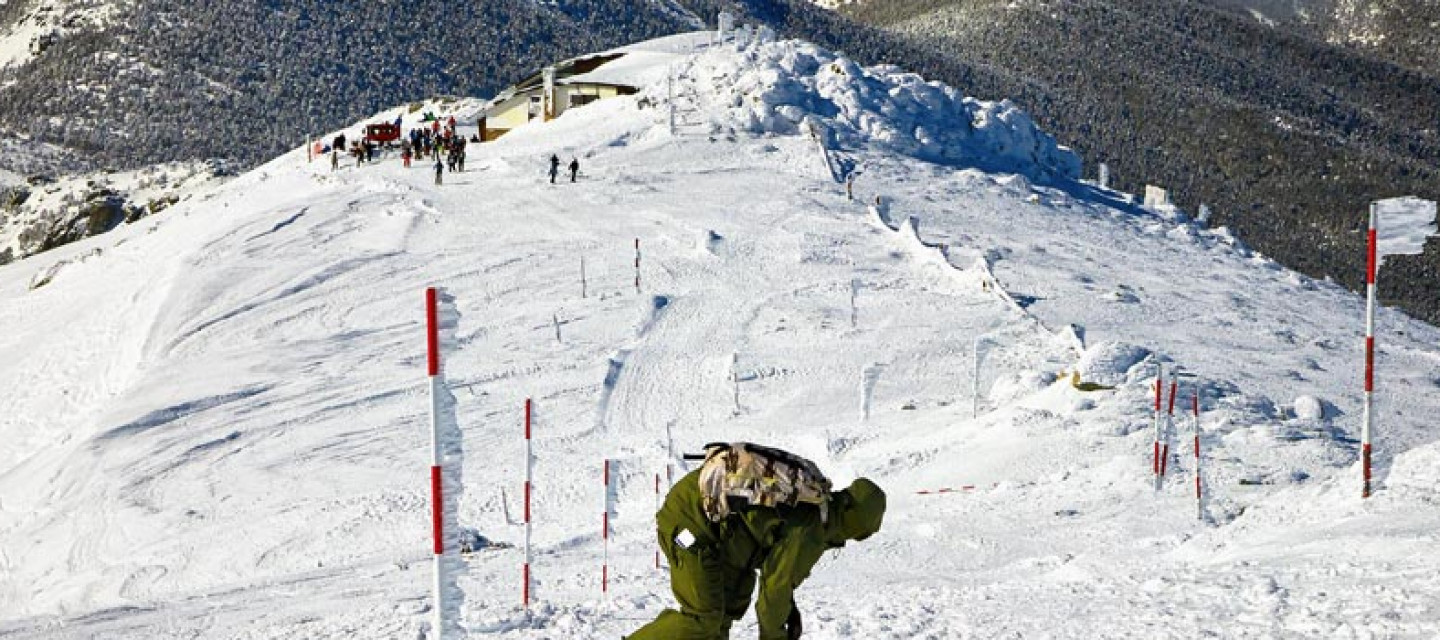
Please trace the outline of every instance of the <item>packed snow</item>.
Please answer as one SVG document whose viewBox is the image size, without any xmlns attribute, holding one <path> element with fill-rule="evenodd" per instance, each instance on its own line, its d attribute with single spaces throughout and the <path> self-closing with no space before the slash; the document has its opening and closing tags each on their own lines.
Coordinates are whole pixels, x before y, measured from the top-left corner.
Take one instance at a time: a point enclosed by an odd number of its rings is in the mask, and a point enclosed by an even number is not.
<svg viewBox="0 0 1440 640">
<path fill-rule="evenodd" d="M 826 558 L 796 595 L 809 638 L 1428 638 L 1440 635 L 1439 445 L 1440 330 L 1386 309 L 1379 315 L 1378 492 L 1362 501 L 1358 470 L 1363 300 L 1337 286 L 1300 276 L 1175 210 L 1145 210 L 1130 197 L 1076 181 L 1079 161 L 1008 104 L 977 101 L 890 68 L 866 69 L 807 44 L 748 34 L 667 65 L 673 80 L 469 147 L 468 170 L 436 183 L 428 160 L 406 170 L 397 156 L 336 171 L 300 149 L 224 184 L 202 183 L 166 212 L 0 269 L 0 550 L 0 636 L 8 638 L 421 638 L 430 630 L 430 405 L 426 375 L 424 287 L 444 287 L 444 376 L 454 400 L 441 404 L 449 528 L 479 550 L 446 557 L 456 625 L 475 638 L 617 638 L 671 605 L 666 572 L 654 567 L 655 478 L 684 472 L 680 455 L 715 440 L 752 440 L 811 457 L 841 486 L 859 475 L 875 479 L 891 496 L 883 531 Z M 521 610 L 523 402 L 535 401 L 535 603 Z M 1154 380 L 1182 372 L 1165 483 L 1152 482 Z M 603 462 L 613 460 L 609 595 L 601 595 Z M 1189 399 L 1199 393 L 1204 502 L 1194 500 Z M 580 159 L 579 181 L 549 184 L 547 158 Z M 464 122 L 479 102 L 450 105 Z M 756 633 L 750 617 L 734 633 Z"/>
<path fill-rule="evenodd" d="M 59 176 L 42 173 L 11 179 L 0 173 L 0 263 L 35 254 L 86 236 L 106 232 L 126 222 L 131 223 L 160 212 L 193 194 L 201 186 L 219 184 L 232 172 L 222 163 L 185 162 L 157 165 L 126 172 L 105 171 Z"/>
</svg>

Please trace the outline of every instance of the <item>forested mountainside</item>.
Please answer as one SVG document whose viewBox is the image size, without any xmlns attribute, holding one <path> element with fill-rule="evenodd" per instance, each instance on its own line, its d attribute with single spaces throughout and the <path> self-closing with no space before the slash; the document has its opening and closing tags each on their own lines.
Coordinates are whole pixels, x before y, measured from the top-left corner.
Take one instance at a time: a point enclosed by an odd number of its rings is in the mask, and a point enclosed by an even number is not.
<svg viewBox="0 0 1440 640">
<path fill-rule="evenodd" d="M 1108 162 L 1120 188 L 1137 192 L 1146 183 L 1166 186 L 1179 203 L 1192 209 L 1205 202 L 1246 241 L 1288 265 L 1318 277 L 1330 276 L 1356 289 L 1363 285 L 1365 206 L 1370 199 L 1409 193 L 1434 198 L 1440 154 L 1435 113 L 1440 112 L 1440 82 L 1434 76 L 1397 66 L 1358 49 L 1271 25 L 1248 14 L 1197 1 L 1150 0 L 1055 2 L 1042 0 L 898 0 L 856 5 L 845 10 L 851 17 L 904 39 L 910 47 L 946 52 L 950 63 L 936 73 L 943 78 L 963 67 L 969 78 L 958 78 L 973 94 L 1011 96 L 1063 141 L 1080 149 L 1090 165 Z M 1418 258 L 1397 260 L 1381 284 L 1382 297 L 1432 321 L 1440 320 L 1440 251 Z"/>
<path fill-rule="evenodd" d="M 459 3 L 434 0 L 313 2 L 244 0 L 201 4 L 187 0 L 151 0 L 53 8 L 51 0 L 34 0 L 0 7 L 9 27 L 51 16 L 42 39 L 32 41 L 29 61 L 0 71 L 0 128 L 35 139 L 77 149 L 89 167 L 129 168 L 181 158 L 224 157 L 251 165 L 302 142 L 307 132 L 329 130 L 381 107 L 439 94 L 490 95 L 549 61 L 694 27 L 697 23 L 674 5 L 646 0 L 566 0 L 544 4 L 523 0 Z M 103 10 L 115 16 L 89 29 L 68 31 L 59 26 Z"/>
<path fill-rule="evenodd" d="M 697 26 L 722 10 L 843 52 L 863 63 L 895 63 L 983 98 L 1011 98 L 1085 158 L 1092 176 L 1097 162 L 1109 163 L 1119 188 L 1138 192 L 1146 182 L 1168 187 L 1179 204 L 1193 209 L 1203 202 L 1253 246 L 1310 275 L 1334 277 L 1355 289 L 1361 286 L 1364 204 L 1370 198 L 1411 193 L 1435 197 L 1440 81 L 1423 71 L 1428 60 L 1417 53 L 1413 70 L 1371 55 L 1406 39 L 1389 36 L 1366 49 L 1259 19 L 1237 0 L 1145 0 L 1066 2 L 1047 0 L 892 0 L 843 4 L 839 14 L 804 0 L 567 0 L 542 4 L 521 0 L 477 3 L 349 1 L 319 4 L 292 0 L 195 3 L 180 0 L 72 1 L 43 51 L 0 72 L 0 128 L 74 149 L 72 164 L 129 169 L 161 161 L 225 157 L 250 165 L 298 144 L 307 132 L 330 130 L 362 113 L 436 94 L 489 95 L 545 62 Z M 1395 259 L 1382 284 L 1382 296 L 1433 322 L 1440 321 L 1440 256 Z M 1361 33 L 1345 15 L 1365 16 L 1371 25 L 1401 21 L 1436 2 L 1313 0 L 1315 6 L 1296 13 L 1310 28 Z M 29 0 L 0 7 L 7 24 L 62 0 Z M 1366 8 L 1394 6 L 1388 14 Z"/>
<path fill-rule="evenodd" d="M 1333 43 L 1344 45 L 1395 64 L 1434 75 L 1440 74 L 1440 56 L 1435 55 L 1440 41 L 1440 0 L 1209 0 L 1218 6 L 1234 9 L 1275 28 L 1286 29 Z"/>
<path fill-rule="evenodd" d="M 1332 10 L 1316 16 L 1315 25 L 1326 38 L 1370 53 L 1387 61 L 1436 76 L 1440 76 L 1440 0 L 1337 0 Z"/>
</svg>

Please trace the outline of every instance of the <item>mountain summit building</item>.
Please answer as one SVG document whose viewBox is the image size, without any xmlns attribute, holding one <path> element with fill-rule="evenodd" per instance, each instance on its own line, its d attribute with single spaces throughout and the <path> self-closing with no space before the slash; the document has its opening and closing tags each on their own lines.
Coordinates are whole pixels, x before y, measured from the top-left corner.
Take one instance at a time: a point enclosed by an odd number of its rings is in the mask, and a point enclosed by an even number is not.
<svg viewBox="0 0 1440 640">
<path fill-rule="evenodd" d="M 484 141 L 492 141 L 534 120 L 548 121 L 560 116 L 567 110 L 605 99 L 634 94 L 651 83 L 665 80 L 670 72 L 671 63 L 710 46 L 716 38 L 716 32 L 706 31 L 679 35 L 570 59 L 539 70 L 499 93 L 485 107 L 479 120 L 480 135 Z"/>
</svg>

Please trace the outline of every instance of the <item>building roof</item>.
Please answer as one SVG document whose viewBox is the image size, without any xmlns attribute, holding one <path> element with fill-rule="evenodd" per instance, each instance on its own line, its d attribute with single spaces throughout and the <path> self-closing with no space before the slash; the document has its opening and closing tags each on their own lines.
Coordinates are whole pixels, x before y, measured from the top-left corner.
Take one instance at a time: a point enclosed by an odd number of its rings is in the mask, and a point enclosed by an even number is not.
<svg viewBox="0 0 1440 640">
<path fill-rule="evenodd" d="M 557 86 L 584 84 L 621 87 L 637 89 L 664 78 L 671 63 L 710 45 L 714 34 L 711 30 L 665 37 L 633 44 L 603 52 L 579 56 L 555 64 Z M 541 87 L 543 83 L 543 68 L 533 73 L 495 96 L 485 106 L 486 111 L 518 95 Z"/>
</svg>

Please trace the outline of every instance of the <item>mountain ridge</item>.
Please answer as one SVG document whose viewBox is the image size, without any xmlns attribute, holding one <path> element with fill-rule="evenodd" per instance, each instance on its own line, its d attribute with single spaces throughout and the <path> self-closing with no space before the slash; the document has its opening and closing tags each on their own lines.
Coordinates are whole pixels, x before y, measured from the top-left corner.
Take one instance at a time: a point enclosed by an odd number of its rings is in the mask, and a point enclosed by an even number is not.
<svg viewBox="0 0 1440 640">
<path fill-rule="evenodd" d="M 0 633 L 12 638 L 305 637 L 320 640 L 433 637 L 431 455 L 442 452 L 445 609 L 472 637 L 600 639 L 627 634 L 672 603 L 668 574 L 655 566 L 654 504 L 668 471 L 685 472 L 680 455 L 715 440 L 763 442 L 813 459 L 836 484 L 871 477 L 889 496 L 883 531 L 818 565 L 795 597 L 816 637 L 874 640 L 1015 635 L 1089 639 L 1098 627 L 1123 636 L 1226 632 L 1251 637 L 1332 631 L 1426 637 L 1440 630 L 1436 555 L 1437 394 L 1440 330 L 1388 309 L 1379 311 L 1384 389 L 1376 449 L 1382 491 L 1359 500 L 1356 432 L 1362 391 L 1353 374 L 1362 300 L 1338 286 L 1291 271 L 1172 206 L 1148 206 L 1024 159 L 1074 160 L 1011 103 L 980 101 L 894 66 L 865 67 L 811 43 L 773 39 L 761 29 L 675 62 L 676 79 L 519 128 L 492 144 L 471 147 L 467 171 L 441 174 L 393 156 L 333 169 L 296 148 L 226 183 L 199 184 L 167 214 L 0 268 L 0 386 L 0 456 Z M 1154 388 L 1161 373 L 1203 411 L 1196 424 L 1176 413 L 1168 478 L 1153 478 Z M 440 376 L 427 376 L 426 288 L 439 287 Z M 551 153 L 580 160 L 578 180 L 551 185 L 544 172 Z M 925 129 L 969 118 L 944 134 L 965 153 L 939 158 Z M 533 557 L 532 607 L 522 608 L 521 567 Z M 533 494 L 533 533 L 518 525 L 524 493 Z M 433 381 L 453 390 L 436 405 L 426 394 Z M 1204 445 L 1203 469 L 1188 454 L 1192 434 Z M 27 289 L 35 270 L 51 270 L 48 285 Z M 451 109 L 464 121 L 480 104 L 470 100 Z M 749 615 L 734 624 L 737 635 L 757 632 Z M 1192 474 L 1202 477 L 1206 501 L 1196 504 Z M 670 99 L 684 119 L 671 128 Z"/>
</svg>

